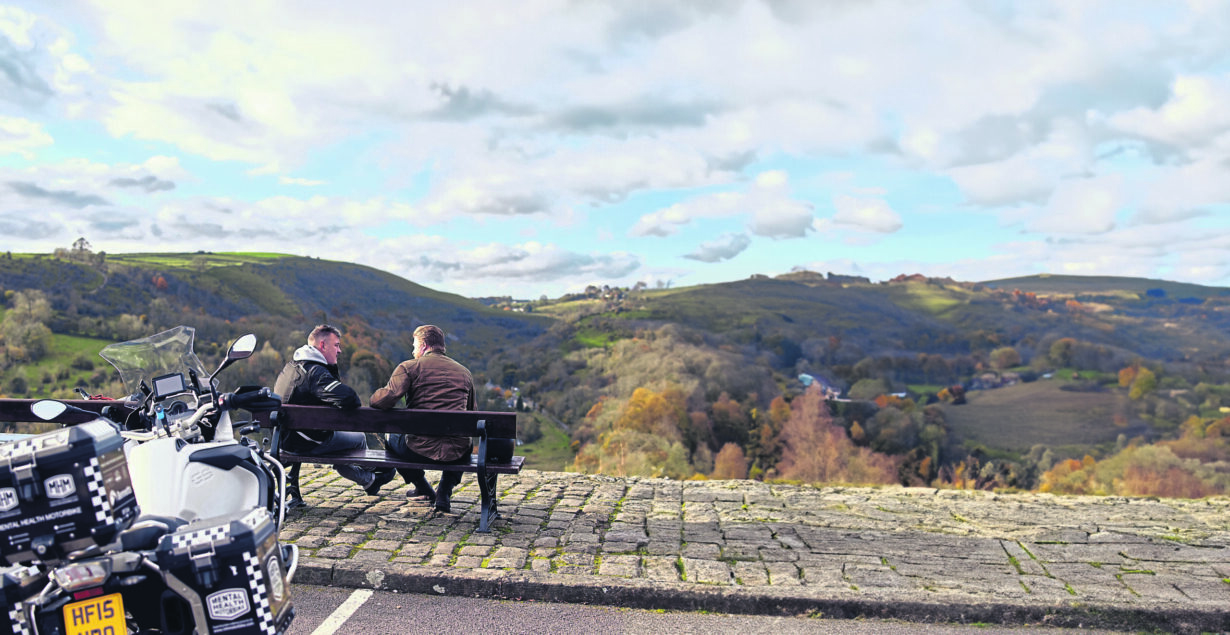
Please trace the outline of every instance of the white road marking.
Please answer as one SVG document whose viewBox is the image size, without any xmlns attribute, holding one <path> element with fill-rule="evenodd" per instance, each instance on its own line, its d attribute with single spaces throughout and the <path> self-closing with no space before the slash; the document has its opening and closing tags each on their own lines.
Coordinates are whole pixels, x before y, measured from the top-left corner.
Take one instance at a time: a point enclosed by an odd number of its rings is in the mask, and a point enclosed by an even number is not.
<svg viewBox="0 0 1230 635">
<path fill-rule="evenodd" d="M 355 591 L 325 620 L 310 635 L 332 635 L 373 595 L 374 591 L 370 589 L 360 589 Z"/>
</svg>

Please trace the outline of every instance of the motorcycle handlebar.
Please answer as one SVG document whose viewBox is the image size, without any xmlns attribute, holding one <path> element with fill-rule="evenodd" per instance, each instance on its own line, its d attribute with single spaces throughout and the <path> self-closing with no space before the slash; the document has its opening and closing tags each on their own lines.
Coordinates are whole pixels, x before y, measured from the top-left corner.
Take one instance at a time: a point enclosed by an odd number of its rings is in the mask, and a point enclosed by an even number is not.
<svg viewBox="0 0 1230 635">
<path fill-rule="evenodd" d="M 246 389 L 242 388 L 238 391 L 225 393 L 219 397 L 219 404 L 221 408 L 229 410 L 242 409 L 252 411 L 264 411 L 275 410 L 281 406 L 281 399 L 267 387 L 250 387 Z"/>
</svg>

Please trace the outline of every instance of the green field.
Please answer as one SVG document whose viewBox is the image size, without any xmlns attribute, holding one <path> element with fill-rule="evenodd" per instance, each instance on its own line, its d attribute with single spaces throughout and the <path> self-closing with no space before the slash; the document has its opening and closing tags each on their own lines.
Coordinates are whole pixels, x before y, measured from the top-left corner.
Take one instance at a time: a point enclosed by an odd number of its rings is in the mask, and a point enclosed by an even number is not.
<svg viewBox="0 0 1230 635">
<path fill-rule="evenodd" d="M 545 417 L 535 413 L 523 413 L 518 417 L 538 417 L 542 437 L 533 442 L 524 444 L 516 449 L 516 454 L 526 456 L 524 468 L 544 471 L 563 471 L 573 463 L 574 454 L 570 446 L 569 435 L 553 422 Z"/>
<path fill-rule="evenodd" d="M 151 265 L 157 267 L 203 269 L 223 266 L 233 266 L 251 263 L 259 263 L 289 257 L 284 254 L 253 252 L 226 252 L 224 253 L 136 253 L 108 256 L 109 261 L 133 264 Z"/>
<path fill-rule="evenodd" d="M 1057 380 L 1040 380 L 992 390 L 970 391 L 967 404 L 946 406 L 945 415 L 952 430 L 968 443 L 975 443 L 991 448 L 1026 453 L 1034 444 L 1042 444 L 1067 454 L 1092 452 L 1100 445 L 1114 443 L 1120 433 L 1130 437 L 1144 432 L 1145 423 L 1133 418 L 1122 391 L 1108 390 L 1101 392 L 1072 392 L 1059 389 L 1064 382 Z M 1126 418 L 1127 426 L 1116 425 L 1116 414 Z"/>
<path fill-rule="evenodd" d="M 52 334 L 51 351 L 36 363 L 16 364 L 0 374 L 0 395 L 11 397 L 42 397 L 77 398 L 72 389 L 81 382 L 87 382 L 98 372 L 103 372 L 107 380 L 118 380 L 118 373 L 98 355 L 100 349 L 114 342 L 107 340 L 57 334 Z M 12 381 L 18 377 L 23 378 L 28 386 L 27 393 L 17 394 L 12 390 Z M 87 358 L 93 365 L 93 369 L 73 368 L 71 363 L 79 357 Z M 86 387 L 87 391 L 96 392 L 92 387 Z"/>
</svg>

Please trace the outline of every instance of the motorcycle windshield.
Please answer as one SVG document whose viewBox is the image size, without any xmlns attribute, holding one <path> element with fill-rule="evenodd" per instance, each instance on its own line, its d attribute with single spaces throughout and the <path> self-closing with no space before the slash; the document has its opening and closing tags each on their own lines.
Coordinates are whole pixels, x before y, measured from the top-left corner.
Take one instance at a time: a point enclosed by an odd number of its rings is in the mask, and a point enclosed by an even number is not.
<svg viewBox="0 0 1230 635">
<path fill-rule="evenodd" d="M 193 351 L 195 329 L 188 326 L 180 326 L 148 337 L 110 345 L 100 350 L 100 356 L 116 368 L 129 395 L 140 395 L 142 382 L 151 390 L 154 385 L 153 378 L 173 373 L 181 373 L 186 382 L 191 382 L 189 371 L 194 371 L 203 383 L 209 375 Z"/>
</svg>

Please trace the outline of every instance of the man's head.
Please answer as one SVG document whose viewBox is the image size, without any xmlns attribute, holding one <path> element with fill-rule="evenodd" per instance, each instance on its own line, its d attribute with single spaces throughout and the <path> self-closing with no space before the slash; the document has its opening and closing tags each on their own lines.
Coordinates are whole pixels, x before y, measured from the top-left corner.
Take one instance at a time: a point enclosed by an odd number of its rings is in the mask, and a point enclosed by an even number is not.
<svg viewBox="0 0 1230 635">
<path fill-rule="evenodd" d="M 341 334 L 338 329 L 330 325 L 324 324 L 315 327 L 308 336 L 308 344 L 320 351 L 329 365 L 336 364 L 341 350 L 340 341 Z"/>
<path fill-rule="evenodd" d="M 434 351 L 442 354 L 446 352 L 446 347 L 445 338 L 442 330 L 433 325 L 424 325 L 415 329 L 413 334 L 414 342 L 414 356 L 418 357 L 428 352 Z"/>
</svg>

